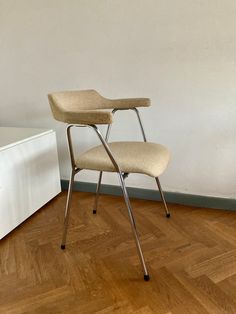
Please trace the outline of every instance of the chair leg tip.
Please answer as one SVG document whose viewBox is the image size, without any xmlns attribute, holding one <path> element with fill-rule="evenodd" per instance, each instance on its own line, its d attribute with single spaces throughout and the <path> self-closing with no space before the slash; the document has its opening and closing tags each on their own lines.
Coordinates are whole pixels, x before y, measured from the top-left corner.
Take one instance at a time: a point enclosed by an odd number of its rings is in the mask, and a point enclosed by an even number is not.
<svg viewBox="0 0 236 314">
<path fill-rule="evenodd" d="M 168 218 L 170 218 L 170 213 L 167 213 L 166 216 Z"/>
<path fill-rule="evenodd" d="M 61 249 L 64 250 L 65 249 L 65 245 L 61 245 Z"/>
<path fill-rule="evenodd" d="M 97 212 L 97 210 L 95 209 L 93 209 L 93 214 L 96 214 Z"/>
<path fill-rule="evenodd" d="M 150 279 L 149 275 L 147 274 L 145 274 L 144 277 L 144 281 L 149 281 Z"/>
</svg>

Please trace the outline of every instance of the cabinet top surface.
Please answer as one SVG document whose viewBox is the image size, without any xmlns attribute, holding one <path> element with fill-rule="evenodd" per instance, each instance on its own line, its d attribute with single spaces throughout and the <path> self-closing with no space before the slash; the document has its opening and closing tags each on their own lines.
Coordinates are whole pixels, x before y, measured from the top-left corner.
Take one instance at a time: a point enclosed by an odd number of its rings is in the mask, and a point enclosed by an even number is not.
<svg viewBox="0 0 236 314">
<path fill-rule="evenodd" d="M 21 143 L 39 137 L 43 135 L 48 134 L 54 132 L 51 130 L 43 129 L 27 128 L 7 127 L 0 127 L 0 151 L 2 150 Z"/>
</svg>

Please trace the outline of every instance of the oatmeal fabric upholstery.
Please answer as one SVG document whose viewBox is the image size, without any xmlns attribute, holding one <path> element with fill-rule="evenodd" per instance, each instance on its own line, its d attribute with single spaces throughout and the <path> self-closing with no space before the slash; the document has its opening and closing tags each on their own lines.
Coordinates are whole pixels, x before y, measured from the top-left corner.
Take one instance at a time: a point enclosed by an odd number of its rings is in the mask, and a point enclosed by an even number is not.
<svg viewBox="0 0 236 314">
<path fill-rule="evenodd" d="M 52 93 L 48 95 L 48 97 L 52 112 L 55 119 L 66 123 L 75 124 L 111 124 L 113 120 L 113 114 L 107 109 L 112 109 L 116 108 L 123 109 L 129 109 L 137 107 L 146 107 L 150 106 L 150 98 L 141 98 L 119 99 L 108 99 L 100 95 L 97 91 L 93 90 L 81 90 L 79 91 L 68 91 Z"/>
<path fill-rule="evenodd" d="M 139 173 L 148 175 L 152 177 L 157 177 L 163 173 L 167 166 L 170 158 L 170 154 L 168 150 L 163 146 L 159 144 L 147 142 L 113 142 L 108 144 L 112 152 L 114 157 L 120 168 L 122 172 L 129 173 Z M 112 163 L 103 146 L 101 145 L 93 148 L 87 151 L 79 156 L 76 162 L 77 167 L 81 169 L 86 169 L 111 172 L 116 172 L 116 171 Z"/>
</svg>

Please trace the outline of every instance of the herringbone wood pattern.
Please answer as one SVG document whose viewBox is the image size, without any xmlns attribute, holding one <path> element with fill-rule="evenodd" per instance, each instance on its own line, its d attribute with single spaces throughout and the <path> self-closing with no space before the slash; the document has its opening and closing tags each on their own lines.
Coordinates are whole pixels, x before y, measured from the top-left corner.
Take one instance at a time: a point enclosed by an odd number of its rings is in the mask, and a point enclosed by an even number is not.
<svg viewBox="0 0 236 314">
<path fill-rule="evenodd" d="M 165 314 L 210 313 L 215 314 L 236 313 L 236 213 L 209 209 L 199 209 L 174 205 L 170 206 L 172 218 L 167 220 L 161 203 L 141 200 L 132 200 L 133 207 L 144 253 L 150 272 L 151 278 L 150 282 L 144 282 L 143 277 L 123 200 L 121 197 L 101 196 L 97 215 L 92 215 L 93 194 L 74 192 L 72 203 L 71 217 L 66 250 L 62 251 L 60 247 L 64 207 L 66 195 L 64 192 L 44 207 L 0 242 L 0 313 L 72 313 L 87 314 L 92 313 L 103 314 L 108 313 Z"/>
</svg>

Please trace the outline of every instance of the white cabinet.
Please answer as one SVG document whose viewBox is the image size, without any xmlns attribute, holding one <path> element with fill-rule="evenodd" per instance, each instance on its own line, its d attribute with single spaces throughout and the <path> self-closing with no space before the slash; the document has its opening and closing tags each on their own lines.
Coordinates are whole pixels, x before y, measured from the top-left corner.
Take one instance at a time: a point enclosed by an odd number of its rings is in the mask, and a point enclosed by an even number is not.
<svg viewBox="0 0 236 314">
<path fill-rule="evenodd" d="M 47 130 L 26 128 L 22 128 L 0 127 L 0 239 L 31 215 L 55 196 L 61 191 L 55 131 Z"/>
</svg>

